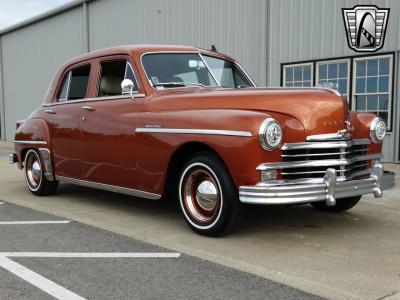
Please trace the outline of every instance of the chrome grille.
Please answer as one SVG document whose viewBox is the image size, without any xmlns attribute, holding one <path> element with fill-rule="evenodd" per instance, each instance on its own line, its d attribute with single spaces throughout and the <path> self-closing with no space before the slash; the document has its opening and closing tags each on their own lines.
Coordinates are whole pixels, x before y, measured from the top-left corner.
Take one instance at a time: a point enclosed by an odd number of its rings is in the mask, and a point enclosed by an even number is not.
<svg viewBox="0 0 400 300">
<path fill-rule="evenodd" d="M 367 146 L 370 140 L 349 140 L 347 141 L 338 141 L 312 142 L 285 144 L 282 148 L 282 159 L 284 163 L 281 168 L 282 179 L 291 180 L 297 179 L 322 178 L 328 168 L 334 168 L 337 173 L 338 179 L 344 180 L 353 178 L 368 174 L 370 170 L 366 168 L 368 160 L 372 159 L 372 156 L 367 155 Z"/>
</svg>

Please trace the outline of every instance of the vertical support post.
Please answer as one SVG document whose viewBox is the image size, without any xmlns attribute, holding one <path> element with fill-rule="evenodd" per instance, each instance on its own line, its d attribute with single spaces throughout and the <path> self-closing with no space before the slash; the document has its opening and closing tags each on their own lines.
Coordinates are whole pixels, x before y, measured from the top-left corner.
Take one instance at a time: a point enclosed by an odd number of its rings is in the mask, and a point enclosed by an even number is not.
<svg viewBox="0 0 400 300">
<path fill-rule="evenodd" d="M 4 94 L 5 96 L 4 89 L 4 74 L 3 69 L 4 71 L 3 64 L 2 41 L 2 37 L 0 35 L 0 123 L 1 131 L 0 137 L 1 141 L 6 139 L 5 122 L 5 103 Z"/>
<path fill-rule="evenodd" d="M 88 4 L 85 0 L 82 5 L 83 5 L 83 31 L 84 29 L 83 36 L 83 40 L 84 38 L 83 45 L 84 49 L 82 50 L 85 52 L 89 52 L 90 50 L 90 38 L 89 33 L 90 35 L 89 28 L 89 9 Z"/>
<path fill-rule="evenodd" d="M 271 5 L 270 0 L 265 0 L 266 6 L 266 56 L 266 83 L 265 81 L 266 86 L 271 86 L 271 64 L 270 60 L 271 46 L 270 27 L 271 23 L 270 17 L 271 19 L 271 14 L 270 9 L 271 11 Z"/>
</svg>

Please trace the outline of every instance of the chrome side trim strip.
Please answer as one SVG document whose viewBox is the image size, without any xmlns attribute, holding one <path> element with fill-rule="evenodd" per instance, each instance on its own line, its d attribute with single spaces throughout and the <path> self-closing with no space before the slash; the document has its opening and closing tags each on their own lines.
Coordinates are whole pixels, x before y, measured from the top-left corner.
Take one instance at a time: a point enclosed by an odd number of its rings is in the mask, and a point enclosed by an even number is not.
<svg viewBox="0 0 400 300">
<path fill-rule="evenodd" d="M 311 167 L 320 167 L 341 166 L 345 166 L 350 164 L 354 162 L 368 160 L 379 159 L 383 157 L 382 153 L 377 153 L 375 154 L 370 154 L 357 156 L 350 159 L 332 159 L 322 160 L 300 161 L 294 161 L 271 163 L 265 163 L 258 166 L 257 169 L 259 171 L 284 169 L 288 168 Z"/>
<path fill-rule="evenodd" d="M 248 137 L 252 137 L 252 133 L 245 131 L 222 130 L 199 129 L 186 129 L 164 128 L 136 128 L 135 131 L 137 133 L 159 133 L 182 134 L 197 134 L 214 135 L 233 136 Z"/>
<path fill-rule="evenodd" d="M 50 151 L 46 148 L 39 148 L 39 151 L 43 160 L 44 168 L 44 174 L 47 180 L 52 181 L 54 181 L 54 177 L 52 164 Z"/>
<path fill-rule="evenodd" d="M 350 147 L 353 145 L 367 145 L 371 143 L 369 139 L 354 139 L 356 140 L 341 141 L 319 142 L 309 142 L 291 143 L 287 143 L 282 145 L 281 150 L 291 150 L 312 149 L 317 149 L 338 148 Z"/>
<path fill-rule="evenodd" d="M 15 140 L 14 143 L 17 144 L 28 144 L 47 145 L 47 142 L 45 141 L 27 141 L 19 140 Z"/>
<path fill-rule="evenodd" d="M 73 178 L 61 176 L 56 176 L 56 180 L 63 182 L 75 184 L 87 187 L 99 189 L 112 192 L 124 194 L 137 197 L 145 198 L 153 200 L 157 200 L 161 198 L 161 195 L 134 189 L 127 188 L 110 185 L 99 183 L 81 180 Z"/>
<path fill-rule="evenodd" d="M 86 98 L 75 100 L 69 100 L 60 102 L 44 103 L 40 106 L 45 107 L 54 106 L 70 104 L 77 103 L 97 101 L 104 101 L 128 99 L 132 99 L 130 95 L 118 95 L 116 96 L 108 96 L 100 97 Z M 134 93 L 134 99 L 139 98 L 144 98 L 146 94 L 140 93 Z"/>
</svg>

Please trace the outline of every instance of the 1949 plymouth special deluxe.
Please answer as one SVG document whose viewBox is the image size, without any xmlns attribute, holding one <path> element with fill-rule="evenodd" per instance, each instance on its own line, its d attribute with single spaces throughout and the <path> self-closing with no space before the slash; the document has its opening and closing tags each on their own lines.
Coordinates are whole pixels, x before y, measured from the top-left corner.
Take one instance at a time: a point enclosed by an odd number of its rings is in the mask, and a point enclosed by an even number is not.
<svg viewBox="0 0 400 300">
<path fill-rule="evenodd" d="M 182 46 L 121 46 L 89 53 L 76 58 L 63 65 L 56 74 L 42 105 L 25 120 L 17 123 L 15 139 L 15 153 L 10 155 L 10 162 L 24 169 L 27 186 L 32 193 L 42 196 L 54 193 L 59 182 L 67 182 L 152 199 L 167 197 L 178 200 L 186 222 L 198 233 L 211 236 L 223 235 L 233 230 L 240 217 L 242 204 L 293 204 L 310 203 L 318 209 L 336 212 L 345 211 L 356 205 L 362 195 L 371 193 L 376 197 L 382 197 L 382 191 L 394 186 L 394 174 L 384 171 L 380 162 L 382 142 L 386 133 L 386 125 L 379 117 L 366 113 L 349 112 L 347 103 L 335 90 L 320 88 L 258 88 L 235 60 L 218 52 Z"/>
</svg>

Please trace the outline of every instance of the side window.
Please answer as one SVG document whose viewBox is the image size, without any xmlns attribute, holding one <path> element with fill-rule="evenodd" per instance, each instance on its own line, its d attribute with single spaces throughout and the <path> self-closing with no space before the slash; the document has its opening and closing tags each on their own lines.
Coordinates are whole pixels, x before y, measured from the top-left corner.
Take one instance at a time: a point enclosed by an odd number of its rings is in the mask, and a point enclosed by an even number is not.
<svg viewBox="0 0 400 300">
<path fill-rule="evenodd" d="M 86 93 L 89 79 L 90 71 L 90 65 L 87 65 L 73 69 L 65 75 L 60 93 L 58 98 L 58 102 L 62 102 L 64 101 L 82 99 L 86 97 Z"/>
<path fill-rule="evenodd" d="M 128 61 L 122 60 L 116 61 L 109 61 L 101 63 L 101 74 L 97 96 L 100 97 L 111 96 L 115 96 L 122 95 L 121 82 L 125 79 L 131 79 L 134 85 L 133 90 L 138 92 L 138 86 L 132 67 Z"/>
<path fill-rule="evenodd" d="M 206 61 L 213 74 L 222 87 L 233 88 L 241 87 L 252 86 L 252 85 L 247 79 L 244 75 L 237 67 L 235 64 L 229 61 L 209 56 L 203 56 Z"/>
<path fill-rule="evenodd" d="M 68 99 L 68 93 L 69 83 L 71 72 L 71 71 L 65 75 L 62 87 L 59 98 L 58 99 L 59 102 L 67 101 Z"/>
</svg>

